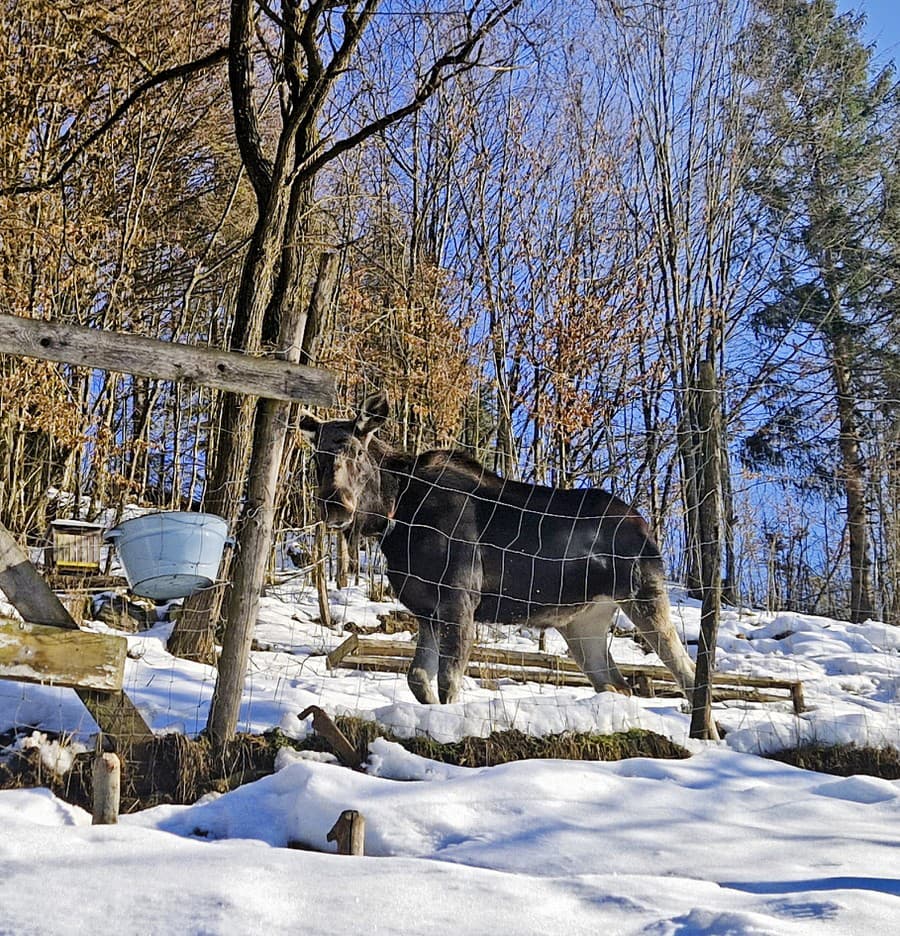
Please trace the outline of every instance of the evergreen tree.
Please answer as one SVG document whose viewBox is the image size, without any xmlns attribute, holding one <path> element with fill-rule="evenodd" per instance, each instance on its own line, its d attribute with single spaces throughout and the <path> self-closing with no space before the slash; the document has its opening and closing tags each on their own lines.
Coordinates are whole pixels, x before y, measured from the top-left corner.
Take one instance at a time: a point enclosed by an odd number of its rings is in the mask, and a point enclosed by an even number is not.
<svg viewBox="0 0 900 936">
<path fill-rule="evenodd" d="M 743 65 L 758 87 L 745 116 L 754 141 L 753 168 L 745 183 L 759 202 L 759 222 L 764 261 L 772 266 L 768 292 L 756 318 L 758 330 L 785 350 L 783 374 L 796 378 L 789 397 L 794 416 L 803 414 L 798 399 L 817 392 L 820 405 L 824 387 L 834 433 L 824 433 L 821 407 L 816 433 L 806 438 L 789 438 L 798 422 L 779 412 L 780 434 L 773 422 L 752 439 L 754 454 L 791 459 L 785 447 L 798 449 L 828 441 L 835 462 L 835 480 L 846 503 L 850 577 L 850 616 L 855 621 L 874 616 L 872 541 L 866 449 L 869 390 L 881 353 L 888 347 L 896 300 L 897 258 L 898 131 L 900 127 L 900 95 L 892 66 L 875 69 L 873 50 L 861 41 L 862 15 L 837 15 L 835 0 L 757 0 L 757 14 L 743 36 Z"/>
</svg>

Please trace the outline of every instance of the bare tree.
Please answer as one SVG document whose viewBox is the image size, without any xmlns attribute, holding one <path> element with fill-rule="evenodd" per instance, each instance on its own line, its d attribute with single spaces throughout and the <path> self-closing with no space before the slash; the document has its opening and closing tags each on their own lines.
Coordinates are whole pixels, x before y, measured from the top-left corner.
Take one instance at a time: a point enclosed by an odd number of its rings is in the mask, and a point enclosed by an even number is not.
<svg viewBox="0 0 900 936">
<path fill-rule="evenodd" d="M 323 135 L 321 122 L 339 84 L 365 73 L 365 63 L 357 55 L 380 4 L 375 0 L 337 5 L 319 0 L 303 8 L 293 2 L 284 3 L 280 12 L 264 7 L 265 25 L 258 31 L 251 0 L 232 0 L 229 75 L 237 139 L 243 162 L 257 196 L 258 218 L 243 269 L 236 310 L 236 335 L 241 347 L 251 350 L 261 341 L 291 359 L 298 359 L 303 345 L 303 297 L 312 259 L 321 249 L 316 239 L 315 183 L 319 173 L 335 159 L 415 112 L 450 79 L 482 63 L 486 41 L 522 0 L 484 7 L 480 4 L 448 8 L 441 42 L 427 64 L 419 64 L 413 86 L 398 102 L 363 125 Z M 207 729 L 220 742 L 234 735 L 259 598 L 274 524 L 275 498 L 287 431 L 289 407 L 272 401 L 260 401 L 251 422 L 234 401 L 227 401 L 222 423 L 230 428 L 229 441 L 216 458 L 227 470 L 217 469 L 217 477 L 243 477 L 241 454 L 249 450 L 250 462 L 246 490 L 232 490 L 231 497 L 243 493 L 238 532 L 238 553 L 227 610 L 219 673 Z M 280 124 L 273 135 L 272 154 L 268 156 L 259 103 L 265 94 L 254 80 L 254 43 L 262 36 L 260 67 L 279 83 Z"/>
</svg>

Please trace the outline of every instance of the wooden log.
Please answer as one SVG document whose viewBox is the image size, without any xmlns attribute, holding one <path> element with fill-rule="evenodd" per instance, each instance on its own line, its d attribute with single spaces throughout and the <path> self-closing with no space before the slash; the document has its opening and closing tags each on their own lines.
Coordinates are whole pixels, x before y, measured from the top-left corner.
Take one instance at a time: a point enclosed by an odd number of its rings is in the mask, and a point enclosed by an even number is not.
<svg viewBox="0 0 900 936">
<path fill-rule="evenodd" d="M 119 757 L 113 753 L 101 753 L 94 758 L 92 773 L 92 806 L 93 824 L 117 824 L 120 803 L 121 769 Z"/>
<path fill-rule="evenodd" d="M 365 837 L 365 819 L 357 810 L 344 810 L 328 834 L 327 841 L 337 843 L 337 853 L 343 855 L 355 855 L 360 856 L 364 855 Z"/>
<path fill-rule="evenodd" d="M 580 672 L 543 670 L 532 667 L 505 667 L 500 664 L 485 665 L 470 661 L 465 675 L 480 680 L 484 688 L 497 689 L 500 678 L 546 685 L 573 687 L 590 687 L 590 681 Z M 755 688 L 727 687 L 724 677 L 713 686 L 713 701 L 739 700 L 766 703 L 790 701 L 794 703 L 795 713 L 799 714 L 791 687 L 774 686 L 774 689 L 785 688 L 788 694 L 780 696 L 761 693 Z M 340 663 L 340 667 L 369 672 L 384 672 L 397 673 L 405 671 L 409 663 L 408 658 L 379 655 L 370 656 L 351 654 Z M 657 681 L 643 679 L 636 681 L 636 694 L 645 697 L 682 697 L 682 692 L 674 681 Z"/>
<path fill-rule="evenodd" d="M 239 353 L 222 351 L 67 324 L 0 314 L 0 352 L 152 378 L 198 384 L 236 393 L 281 400 L 327 405 L 333 404 L 335 396 L 333 375 L 325 371 L 275 358 L 261 358 Z"/>
<path fill-rule="evenodd" d="M 356 769 L 361 763 L 362 759 L 358 751 L 350 743 L 326 712 L 318 706 L 312 704 L 299 714 L 299 718 L 304 719 L 312 715 L 313 719 L 313 729 L 328 741 L 332 748 L 333 752 L 344 765 Z"/>
<path fill-rule="evenodd" d="M 502 677 L 545 684 L 576 687 L 591 685 L 572 659 L 546 653 L 474 647 L 465 673 L 471 677 L 495 682 Z M 353 634 L 330 653 L 326 658 L 329 668 L 341 667 L 378 672 L 403 672 L 416 650 L 413 642 L 369 639 Z M 802 685 L 799 681 L 738 674 L 718 673 L 713 676 L 713 697 L 715 701 L 734 699 L 764 702 L 791 701 L 796 715 L 804 711 Z M 623 675 L 632 681 L 639 695 L 678 696 L 682 694 L 671 673 L 665 667 L 634 664 L 617 664 Z M 776 696 L 756 691 L 760 689 L 770 691 L 784 690 L 786 696 Z"/>
<path fill-rule="evenodd" d="M 0 678 L 21 681 L 95 690 L 118 691 L 122 688 L 127 645 L 126 639 L 119 636 L 81 631 L 17 621 L 11 618 L 0 616 Z"/>
<path fill-rule="evenodd" d="M 480 647 L 474 647 L 469 661 L 504 664 L 510 666 L 533 667 L 570 672 L 581 673 L 575 661 L 569 658 L 547 653 Z M 410 641 L 400 641 L 373 639 L 351 635 L 326 658 L 329 666 L 336 667 L 344 657 L 355 652 L 369 656 L 394 656 L 412 659 L 416 645 Z M 713 683 L 763 688 L 793 689 L 797 684 L 795 680 L 727 673 L 715 673 Z M 624 676 L 645 676 L 658 680 L 675 683 L 674 677 L 665 667 L 652 665 L 619 663 L 618 667 Z"/>
</svg>

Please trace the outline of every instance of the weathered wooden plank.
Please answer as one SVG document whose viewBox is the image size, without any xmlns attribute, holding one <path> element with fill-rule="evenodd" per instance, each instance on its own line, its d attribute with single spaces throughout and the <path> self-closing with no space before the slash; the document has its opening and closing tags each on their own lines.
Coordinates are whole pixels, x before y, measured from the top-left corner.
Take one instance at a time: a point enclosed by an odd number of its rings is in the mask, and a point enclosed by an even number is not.
<svg viewBox="0 0 900 936">
<path fill-rule="evenodd" d="M 263 358 L 73 325 L 0 314 L 0 352 L 158 379 L 198 384 L 222 390 L 280 400 L 326 405 L 333 404 L 335 398 L 334 377 L 328 372 L 276 358 Z"/>
<path fill-rule="evenodd" d="M 586 686 L 590 684 L 575 662 L 569 658 L 546 653 L 474 647 L 466 671 L 468 676 L 485 680 L 506 678 L 560 686 Z M 416 650 L 413 642 L 361 638 L 357 635 L 351 635 L 327 656 L 328 668 L 340 667 L 377 672 L 403 672 Z M 762 702 L 791 701 L 797 714 L 803 711 L 802 684 L 798 681 L 722 673 L 713 676 L 714 701 L 733 699 Z M 623 675 L 636 683 L 638 695 L 682 695 L 673 677 L 665 667 L 634 664 L 616 664 Z M 760 689 L 786 692 L 785 696 L 760 693 Z"/>
<path fill-rule="evenodd" d="M 0 678 L 86 689 L 117 691 L 122 688 L 127 642 L 124 637 L 22 622 L 6 617 L 0 617 Z"/>
<path fill-rule="evenodd" d="M 77 625 L 59 599 L 49 588 L 7 529 L 0 523 L 0 589 L 10 603 L 14 605 L 24 619 L 32 622 L 77 630 Z"/>
</svg>

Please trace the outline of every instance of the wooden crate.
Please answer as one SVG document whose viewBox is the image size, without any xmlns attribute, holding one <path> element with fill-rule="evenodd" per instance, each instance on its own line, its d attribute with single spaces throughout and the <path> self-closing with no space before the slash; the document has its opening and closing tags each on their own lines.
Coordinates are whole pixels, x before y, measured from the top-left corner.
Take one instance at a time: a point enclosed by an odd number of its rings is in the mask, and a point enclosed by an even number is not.
<svg viewBox="0 0 900 936">
<path fill-rule="evenodd" d="M 103 525 L 74 520 L 56 520 L 51 523 L 49 564 L 57 573 L 96 574 L 100 573 Z"/>
</svg>

